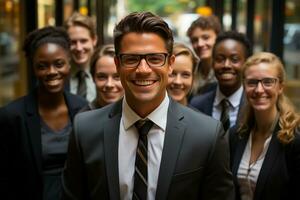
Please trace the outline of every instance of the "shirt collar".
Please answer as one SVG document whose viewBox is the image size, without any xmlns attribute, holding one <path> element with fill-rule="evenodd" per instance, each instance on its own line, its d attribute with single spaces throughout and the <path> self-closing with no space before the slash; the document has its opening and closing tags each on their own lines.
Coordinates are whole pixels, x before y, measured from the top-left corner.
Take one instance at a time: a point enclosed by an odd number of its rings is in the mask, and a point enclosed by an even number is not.
<svg viewBox="0 0 300 200">
<path fill-rule="evenodd" d="M 228 97 L 227 97 L 220 91 L 219 86 L 219 84 L 217 87 L 215 100 L 214 101 L 214 106 L 215 106 L 219 105 L 224 98 L 227 98 L 229 101 L 231 106 L 234 107 L 234 108 L 239 106 L 240 102 L 243 92 L 243 86 L 240 86 L 240 88 L 230 96 Z"/>
<path fill-rule="evenodd" d="M 143 119 L 148 119 L 150 120 L 164 131 L 166 130 L 167 116 L 169 104 L 170 101 L 168 96 L 167 93 L 166 93 L 165 97 L 159 106 L 154 110 L 147 116 Z M 134 123 L 142 118 L 132 110 L 126 101 L 126 97 L 124 97 L 123 100 L 122 113 L 123 123 L 125 130 L 126 130 L 131 127 Z"/>
<path fill-rule="evenodd" d="M 80 68 L 74 64 L 71 64 L 71 76 L 72 78 L 76 78 L 77 73 L 82 69 L 78 69 Z M 83 70 L 86 72 L 86 73 L 88 77 L 88 78 L 92 78 L 90 71 L 90 68 L 87 68 Z"/>
</svg>

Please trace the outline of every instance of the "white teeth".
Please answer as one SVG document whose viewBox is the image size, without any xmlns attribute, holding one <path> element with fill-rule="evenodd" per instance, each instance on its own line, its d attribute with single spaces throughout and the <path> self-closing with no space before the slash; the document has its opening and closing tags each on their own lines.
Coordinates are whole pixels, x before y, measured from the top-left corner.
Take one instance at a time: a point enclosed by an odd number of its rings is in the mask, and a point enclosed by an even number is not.
<svg viewBox="0 0 300 200">
<path fill-rule="evenodd" d="M 154 81 L 146 80 L 137 80 L 133 82 L 137 85 L 145 86 L 150 85 L 154 83 Z"/>
</svg>

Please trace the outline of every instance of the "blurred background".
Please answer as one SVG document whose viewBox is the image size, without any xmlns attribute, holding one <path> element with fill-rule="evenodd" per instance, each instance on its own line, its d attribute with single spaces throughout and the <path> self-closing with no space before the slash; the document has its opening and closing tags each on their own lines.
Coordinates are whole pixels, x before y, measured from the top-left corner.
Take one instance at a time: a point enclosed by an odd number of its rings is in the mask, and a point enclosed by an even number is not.
<svg viewBox="0 0 300 200">
<path fill-rule="evenodd" d="M 175 40 L 189 44 L 189 40 L 186 36 L 186 31 L 190 24 L 194 20 L 200 15 L 208 15 L 215 14 L 221 19 L 224 30 L 237 30 L 246 34 L 253 43 L 255 52 L 260 51 L 269 51 L 274 53 L 282 59 L 286 68 L 288 79 L 286 90 L 287 93 L 294 103 L 300 108 L 300 0 L 244 0 L 0 0 L 0 106 L 4 105 L 14 99 L 23 95 L 34 86 L 31 69 L 26 62 L 22 50 L 22 46 L 25 36 L 32 30 L 49 25 L 54 25 L 61 26 L 66 19 L 76 10 L 83 14 L 91 16 L 97 21 L 97 32 L 100 45 L 112 42 L 112 34 L 114 25 L 125 15 L 133 11 L 150 11 L 163 17 L 173 30 L 175 36 Z"/>
</svg>

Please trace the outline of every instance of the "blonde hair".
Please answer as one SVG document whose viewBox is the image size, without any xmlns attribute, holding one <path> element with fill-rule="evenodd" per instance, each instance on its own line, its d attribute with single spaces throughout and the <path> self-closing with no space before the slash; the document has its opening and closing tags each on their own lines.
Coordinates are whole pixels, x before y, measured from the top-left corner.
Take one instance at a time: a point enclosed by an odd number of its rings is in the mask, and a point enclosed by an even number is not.
<svg viewBox="0 0 300 200">
<path fill-rule="evenodd" d="M 77 12 L 75 12 L 65 21 L 64 26 L 67 30 L 71 27 L 76 26 L 80 26 L 85 28 L 89 31 L 91 38 L 95 38 L 97 36 L 96 31 L 96 25 L 95 21 L 91 17 L 83 15 Z"/>
<path fill-rule="evenodd" d="M 277 107 L 279 114 L 279 125 L 281 129 L 278 132 L 277 137 L 282 144 L 288 144 L 294 139 L 295 135 L 295 130 L 300 124 L 300 115 L 296 111 L 295 107 L 284 93 L 282 93 L 278 96 L 277 103 Z M 277 76 L 280 84 L 284 85 L 286 80 L 286 76 L 283 64 L 277 56 L 271 53 L 267 52 L 261 52 L 255 54 L 247 59 L 243 66 L 242 71 L 243 79 L 247 69 L 253 65 L 257 65 L 261 63 L 265 63 L 269 64 L 269 67 L 275 68 L 277 72 Z M 242 134 L 242 135 L 249 131 L 255 124 L 254 112 L 252 107 L 246 102 L 243 108 L 243 115 L 239 125 L 238 132 Z"/>
<path fill-rule="evenodd" d="M 189 57 L 192 61 L 193 66 L 192 67 L 192 74 L 193 80 L 192 87 L 190 91 L 190 93 L 195 94 L 193 93 L 197 92 L 198 86 L 196 83 L 198 82 L 197 72 L 198 64 L 199 60 L 192 50 L 187 46 L 185 44 L 179 43 L 174 43 L 173 49 L 173 53 L 175 56 L 176 57 L 180 55 L 184 55 Z"/>
</svg>

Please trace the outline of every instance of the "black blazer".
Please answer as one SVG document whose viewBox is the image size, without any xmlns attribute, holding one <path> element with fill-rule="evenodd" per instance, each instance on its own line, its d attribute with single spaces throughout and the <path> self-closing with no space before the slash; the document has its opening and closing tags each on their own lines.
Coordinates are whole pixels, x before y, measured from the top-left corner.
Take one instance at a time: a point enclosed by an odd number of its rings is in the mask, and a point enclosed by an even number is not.
<svg viewBox="0 0 300 200">
<path fill-rule="evenodd" d="M 282 145 L 277 138 L 277 133 L 280 128 L 278 124 L 277 124 L 271 140 L 257 181 L 256 189 L 254 195 L 254 200 L 287 200 L 300 199 L 300 195 L 299 191 L 300 185 L 300 128 L 296 129 L 295 139 L 289 145 Z M 237 199 L 240 199 L 239 188 L 237 182 L 237 172 L 249 137 L 249 133 L 241 139 L 236 132 L 236 127 L 230 128 L 230 140 L 231 162 L 232 171 L 233 173 Z"/>
<path fill-rule="evenodd" d="M 232 200 L 234 194 L 232 178 L 229 168 L 229 150 L 227 141 L 224 136 L 224 132 L 220 123 L 212 118 L 190 109 L 170 100 L 164 144 L 157 186 L 156 197 L 157 200 L 201 199 L 209 200 L 213 199 Z M 76 116 L 74 122 L 74 128 L 70 138 L 69 151 L 66 167 L 63 173 L 63 183 L 65 199 L 80 200 L 94 200 L 103 199 L 120 200 L 118 165 L 118 149 L 119 127 L 122 110 L 122 101 L 110 105 L 99 109 L 81 113 Z"/>
<path fill-rule="evenodd" d="M 216 86 L 214 89 L 204 94 L 196 96 L 191 99 L 190 106 L 195 108 L 207 115 L 212 116 L 213 108 L 213 104 L 215 99 L 217 88 Z M 237 124 L 240 115 L 241 113 L 241 108 L 245 101 L 244 92 L 242 96 L 241 96 L 239 108 L 238 114 L 236 122 Z"/>
<path fill-rule="evenodd" d="M 16 100 L 4 107 L 0 108 L 0 125 L 1 129 L 0 134 L 0 156 L 1 160 L 0 169 L 0 199 L 20 199 L 41 200 L 43 192 L 42 167 L 42 153 L 41 136 L 40 117 L 38 112 L 37 95 L 36 90 L 21 98 Z M 64 92 L 65 98 L 69 111 L 70 118 L 72 121 L 75 115 L 87 102 L 80 97 Z"/>
</svg>

